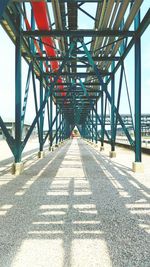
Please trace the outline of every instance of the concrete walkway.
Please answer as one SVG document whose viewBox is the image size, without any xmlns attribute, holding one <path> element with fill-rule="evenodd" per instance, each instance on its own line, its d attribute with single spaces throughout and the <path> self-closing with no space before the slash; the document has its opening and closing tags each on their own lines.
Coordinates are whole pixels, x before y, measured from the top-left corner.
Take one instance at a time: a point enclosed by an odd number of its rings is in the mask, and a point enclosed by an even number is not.
<svg viewBox="0 0 150 267">
<path fill-rule="evenodd" d="M 120 149 L 118 159 L 113 160 L 108 157 L 106 151 L 101 153 L 84 142 L 84 140 L 77 139 L 69 141 L 63 146 L 47 154 L 45 158 L 41 160 L 37 159 L 35 152 L 26 158 L 25 172 L 21 175 L 17 177 L 10 175 L 9 170 L 10 164 L 10 160 L 5 160 L 1 165 L 0 186 L 0 267 L 112 267 L 150 267 L 150 244 L 149 234 L 150 230 L 148 213 L 150 208 L 148 183 L 150 185 L 150 178 L 147 170 L 144 176 L 133 174 L 128 166 L 128 152 L 123 154 Z"/>
</svg>

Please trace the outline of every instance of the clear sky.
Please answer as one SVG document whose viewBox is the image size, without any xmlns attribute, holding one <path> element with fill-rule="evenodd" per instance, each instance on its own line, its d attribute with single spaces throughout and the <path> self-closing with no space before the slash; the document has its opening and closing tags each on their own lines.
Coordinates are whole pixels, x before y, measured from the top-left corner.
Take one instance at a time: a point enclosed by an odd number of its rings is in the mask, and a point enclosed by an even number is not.
<svg viewBox="0 0 150 267">
<path fill-rule="evenodd" d="M 0 25 L 0 49 L 1 53 L 0 74 L 0 114 L 4 120 L 14 120 L 14 99 L 15 77 L 15 50 L 13 45 L 4 31 Z M 142 38 L 142 113 L 150 113 L 150 51 L 150 26 L 143 35 Z M 126 71 L 127 77 L 127 81 L 129 89 L 131 100 L 132 108 L 134 104 L 134 49 L 132 49 L 125 62 Z M 31 88 L 29 98 L 30 98 L 29 103 L 27 109 L 27 113 L 26 122 L 31 122 L 34 116 L 33 92 Z M 121 102 L 120 113 L 129 113 L 129 110 L 127 100 L 127 96 L 125 87 L 125 83 L 123 83 L 122 97 Z M 91 20 L 85 15 L 81 14 L 79 10 L 79 22 L 80 28 L 89 28 L 89 24 L 92 29 Z M 27 74 L 27 66 L 23 61 L 22 68 L 22 75 L 23 95 L 24 91 Z M 150 7 L 150 0 L 145 0 L 143 5 L 141 18 Z M 86 4 L 85 6 L 86 10 L 90 12 L 91 15 L 94 15 L 95 11 L 94 3 L 92 5 Z M 118 79 L 119 75 L 116 75 L 116 87 L 118 87 Z"/>
</svg>

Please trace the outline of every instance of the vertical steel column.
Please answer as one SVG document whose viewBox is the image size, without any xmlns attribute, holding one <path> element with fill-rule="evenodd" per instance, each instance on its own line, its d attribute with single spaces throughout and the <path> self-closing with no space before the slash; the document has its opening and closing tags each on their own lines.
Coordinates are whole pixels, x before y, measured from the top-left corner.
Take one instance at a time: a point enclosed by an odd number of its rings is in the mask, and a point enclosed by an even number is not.
<svg viewBox="0 0 150 267">
<path fill-rule="evenodd" d="M 58 143 L 58 130 L 57 132 L 58 128 L 58 115 L 56 118 L 56 146 Z M 56 115 L 58 112 L 58 104 L 56 102 Z"/>
<path fill-rule="evenodd" d="M 35 21 L 33 11 L 31 8 L 31 28 L 34 32 L 35 28 Z M 30 45 L 32 53 L 35 54 L 36 50 L 34 45 L 34 41 L 32 38 L 30 41 Z"/>
<path fill-rule="evenodd" d="M 62 122 L 63 120 L 62 127 L 62 141 L 64 141 L 64 137 L 65 125 L 64 114 L 62 112 Z"/>
<path fill-rule="evenodd" d="M 141 42 L 140 37 L 135 37 L 135 162 L 141 162 Z M 139 12 L 136 17 L 135 20 L 135 29 L 136 31 L 140 23 L 140 12 Z"/>
<path fill-rule="evenodd" d="M 111 84 L 111 151 L 115 151 L 114 136 L 115 136 L 114 129 L 114 124 L 115 120 L 114 116 L 115 118 L 114 108 L 115 92 L 115 86 L 114 75 L 112 75 Z"/>
<path fill-rule="evenodd" d="M 67 138 L 70 138 L 70 125 L 67 119 L 66 123 L 67 121 Z"/>
<path fill-rule="evenodd" d="M 68 122 L 66 118 L 65 122 L 66 126 L 66 135 L 65 137 L 67 140 L 68 136 Z"/>
<path fill-rule="evenodd" d="M 102 89 L 101 94 L 101 123 L 102 121 L 101 128 L 101 146 L 100 150 L 103 150 L 104 148 L 104 93 Z"/>
<path fill-rule="evenodd" d="M 94 126 L 93 128 L 94 122 L 94 113 L 92 108 L 92 143 L 94 140 Z"/>
<path fill-rule="evenodd" d="M 60 139 L 61 143 L 63 143 L 64 138 L 63 140 L 64 128 L 64 118 L 62 112 L 61 115 L 61 136 L 60 134 L 61 138 L 61 141 Z"/>
<path fill-rule="evenodd" d="M 97 133 L 98 129 L 98 120 L 97 116 L 96 116 L 95 120 L 96 126 L 95 124 L 96 129 L 95 136 L 95 141 L 97 145 L 98 137 L 98 131 Z M 97 101 L 96 104 L 96 109 L 95 107 L 96 111 L 96 113 L 97 115 Z"/>
<path fill-rule="evenodd" d="M 111 157 L 116 157 L 115 146 L 115 108 L 114 110 L 115 102 L 115 78 L 114 74 L 112 74 L 111 81 L 111 146 L 110 157 L 113 158 Z M 111 66 L 112 72 L 115 66 L 114 61 Z"/>
<path fill-rule="evenodd" d="M 65 137 L 66 135 L 66 122 L 64 114 L 63 115 L 63 141 L 67 138 Z"/>
<path fill-rule="evenodd" d="M 82 132 L 82 137 L 85 138 L 86 138 L 85 131 L 85 124 L 86 123 L 82 124 L 82 131 L 81 134 Z"/>
<path fill-rule="evenodd" d="M 50 125 L 52 125 L 53 117 L 53 107 L 52 94 L 50 97 Z M 53 134 L 53 130 L 51 130 L 50 135 L 50 150 L 53 144 L 53 139 L 52 141 Z"/>
<path fill-rule="evenodd" d="M 17 163 L 21 161 L 21 153 L 22 155 L 21 146 L 22 130 L 21 119 L 22 101 L 22 94 L 21 69 L 21 17 L 22 16 L 18 15 L 17 20 L 18 29 L 18 33 L 16 37 L 15 57 L 15 163 Z"/>
<path fill-rule="evenodd" d="M 61 113 L 59 113 L 59 125 L 61 125 L 59 131 L 59 142 L 61 142 L 61 132 L 62 128 L 61 121 Z"/>
<path fill-rule="evenodd" d="M 67 140 L 68 136 L 67 133 L 68 135 L 68 122 L 66 118 L 65 122 L 66 130 L 65 129 L 66 134 L 65 132 L 65 137 Z"/>
<path fill-rule="evenodd" d="M 63 139 L 63 132 L 64 126 L 63 125 L 64 121 L 63 117 L 63 113 L 61 113 L 61 119 L 62 123 L 61 128 L 61 140 L 60 140 L 62 143 Z"/>
<path fill-rule="evenodd" d="M 43 126 L 44 122 L 43 109 L 40 115 L 40 152 L 44 151 L 43 150 Z M 40 65 L 41 70 L 40 81 L 40 107 L 42 106 L 43 100 L 43 62 L 41 62 Z M 41 51 L 43 50 L 43 46 L 44 45 L 40 44 Z"/>
</svg>

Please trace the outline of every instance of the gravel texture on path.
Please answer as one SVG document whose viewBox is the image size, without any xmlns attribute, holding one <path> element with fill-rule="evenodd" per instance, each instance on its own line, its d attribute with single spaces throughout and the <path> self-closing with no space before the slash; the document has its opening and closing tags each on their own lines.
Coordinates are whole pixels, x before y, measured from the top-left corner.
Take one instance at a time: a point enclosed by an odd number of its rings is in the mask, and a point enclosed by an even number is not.
<svg viewBox="0 0 150 267">
<path fill-rule="evenodd" d="M 133 174 L 128 166 L 129 157 L 127 152 L 123 154 L 123 149 L 118 152 L 118 159 L 110 159 L 107 155 L 106 151 L 100 152 L 80 139 L 73 139 L 51 152 L 47 151 L 45 159 L 38 159 L 35 154 L 27 154 L 25 162 L 25 169 L 24 173 L 16 177 L 9 173 L 10 161 L 5 160 L 0 173 L 0 267 L 150 267 L 150 239 L 149 212 L 150 206 L 149 202 L 148 171 L 142 183 L 141 175 Z"/>
</svg>

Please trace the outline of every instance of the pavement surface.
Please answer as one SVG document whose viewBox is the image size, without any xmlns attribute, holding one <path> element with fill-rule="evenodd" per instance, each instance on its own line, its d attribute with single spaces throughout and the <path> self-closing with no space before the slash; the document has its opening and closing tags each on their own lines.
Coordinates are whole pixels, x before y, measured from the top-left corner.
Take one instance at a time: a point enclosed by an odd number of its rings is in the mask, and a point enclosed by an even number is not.
<svg viewBox="0 0 150 267">
<path fill-rule="evenodd" d="M 130 151 L 120 148 L 117 149 L 117 156 L 114 160 L 108 157 L 110 147 L 107 144 L 104 152 L 99 152 L 99 148 L 93 147 L 80 139 L 74 139 L 69 141 L 51 153 L 47 151 L 45 159 L 37 159 L 37 150 L 33 140 L 29 145 L 28 150 L 24 154 L 25 169 L 24 173 L 16 177 L 10 174 L 10 167 L 12 163 L 12 157 L 8 158 L 9 154 L 4 145 L 0 144 L 3 150 L 0 160 L 0 267 L 150 267 L 150 227 L 149 223 L 150 207 L 149 199 L 150 195 L 149 184 L 150 186 L 150 156 L 143 156 L 143 160 L 145 167 L 145 174 L 136 174 L 131 171 L 131 165 L 134 160 L 134 154 Z"/>
</svg>

